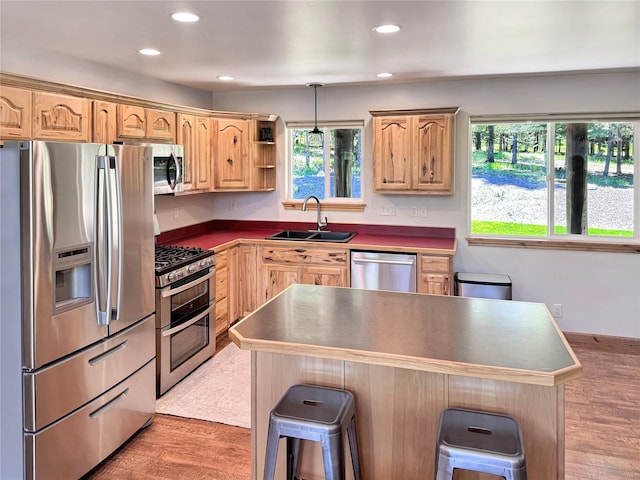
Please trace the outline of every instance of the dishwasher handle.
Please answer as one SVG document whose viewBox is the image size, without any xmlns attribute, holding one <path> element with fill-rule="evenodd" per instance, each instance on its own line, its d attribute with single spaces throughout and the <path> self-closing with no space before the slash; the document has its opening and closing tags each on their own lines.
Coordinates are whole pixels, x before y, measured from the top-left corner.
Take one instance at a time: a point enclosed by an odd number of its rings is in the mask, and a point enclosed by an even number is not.
<svg viewBox="0 0 640 480">
<path fill-rule="evenodd" d="M 351 258 L 353 263 L 366 263 L 385 264 L 400 265 L 404 265 L 411 266 L 415 264 L 415 261 L 386 260 L 380 259 Z"/>
</svg>

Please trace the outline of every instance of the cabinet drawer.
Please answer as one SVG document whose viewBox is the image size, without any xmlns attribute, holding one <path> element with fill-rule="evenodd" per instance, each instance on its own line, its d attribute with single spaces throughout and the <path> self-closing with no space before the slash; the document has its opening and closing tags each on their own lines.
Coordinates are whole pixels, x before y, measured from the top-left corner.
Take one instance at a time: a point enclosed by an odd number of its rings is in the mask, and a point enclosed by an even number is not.
<svg viewBox="0 0 640 480">
<path fill-rule="evenodd" d="M 430 272 L 445 273 L 449 273 L 450 269 L 450 257 L 442 257 L 422 255 L 420 268 L 422 272 Z"/>
<path fill-rule="evenodd" d="M 268 263 L 276 262 L 277 263 L 307 265 L 342 265 L 346 266 L 348 257 L 346 250 L 340 250 L 316 248 L 274 247 L 263 247 L 262 252 L 262 258 L 263 262 Z"/>
<path fill-rule="evenodd" d="M 216 336 L 227 329 L 229 325 L 228 310 L 228 298 L 223 299 L 223 300 L 216 302 L 215 313 L 215 324 L 216 322 L 215 330 Z"/>
<path fill-rule="evenodd" d="M 216 268 L 218 269 L 222 269 L 228 266 L 228 251 L 226 250 L 222 252 L 220 252 L 215 254 L 215 258 Z"/>
<path fill-rule="evenodd" d="M 224 266 L 224 268 L 216 270 L 216 301 L 219 301 L 228 296 L 228 268 Z"/>
</svg>

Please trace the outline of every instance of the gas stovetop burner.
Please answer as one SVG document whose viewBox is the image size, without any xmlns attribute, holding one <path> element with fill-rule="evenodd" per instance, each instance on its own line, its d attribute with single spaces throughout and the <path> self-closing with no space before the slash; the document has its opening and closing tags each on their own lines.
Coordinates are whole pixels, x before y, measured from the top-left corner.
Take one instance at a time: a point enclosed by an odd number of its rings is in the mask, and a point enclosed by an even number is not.
<svg viewBox="0 0 640 480">
<path fill-rule="evenodd" d="M 155 253 L 155 262 L 156 284 L 163 285 L 170 283 L 184 277 L 184 276 L 216 265 L 212 258 L 208 258 L 214 255 L 214 251 L 193 247 L 171 246 L 156 246 Z"/>
</svg>

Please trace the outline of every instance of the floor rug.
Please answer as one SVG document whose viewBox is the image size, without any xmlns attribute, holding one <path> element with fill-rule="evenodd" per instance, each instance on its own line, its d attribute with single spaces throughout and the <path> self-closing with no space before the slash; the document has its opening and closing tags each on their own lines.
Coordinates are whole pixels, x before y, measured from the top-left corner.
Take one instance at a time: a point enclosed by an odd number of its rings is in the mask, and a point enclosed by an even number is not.
<svg viewBox="0 0 640 480">
<path fill-rule="evenodd" d="M 251 414 L 251 351 L 241 350 L 234 344 L 230 343 L 178 384 L 156 401 L 156 412 L 159 413 L 204 420 L 243 427 L 250 428 Z"/>
</svg>

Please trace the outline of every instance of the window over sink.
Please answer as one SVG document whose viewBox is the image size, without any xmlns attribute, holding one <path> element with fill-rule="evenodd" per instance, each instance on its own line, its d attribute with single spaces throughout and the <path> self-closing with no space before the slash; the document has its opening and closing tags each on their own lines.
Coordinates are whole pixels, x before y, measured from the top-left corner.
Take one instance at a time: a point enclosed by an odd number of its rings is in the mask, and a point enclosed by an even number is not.
<svg viewBox="0 0 640 480">
<path fill-rule="evenodd" d="M 362 163 L 363 121 L 349 121 L 347 122 L 330 122 L 318 123 L 318 128 L 323 134 L 314 134 L 310 132 L 315 126 L 311 123 L 293 122 L 287 123 L 288 166 L 287 195 L 288 201 L 301 201 L 310 195 L 315 195 L 323 202 L 323 206 L 327 203 L 362 203 L 361 171 Z"/>
</svg>

